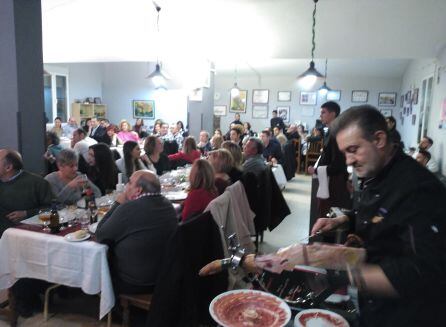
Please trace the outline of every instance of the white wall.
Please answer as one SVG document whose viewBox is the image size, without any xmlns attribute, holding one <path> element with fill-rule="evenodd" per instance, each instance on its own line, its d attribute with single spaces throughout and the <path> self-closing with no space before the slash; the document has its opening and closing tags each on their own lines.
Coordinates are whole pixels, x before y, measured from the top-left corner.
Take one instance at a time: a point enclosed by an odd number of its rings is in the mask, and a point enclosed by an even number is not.
<svg viewBox="0 0 446 327">
<path fill-rule="evenodd" d="M 262 76 L 261 85 L 256 76 L 252 77 L 242 76 L 238 78 L 238 86 L 243 90 L 248 90 L 248 97 L 247 112 L 241 115 L 241 120 L 250 122 L 254 131 L 258 132 L 270 125 L 271 113 L 278 106 L 290 106 L 290 122 L 295 122 L 300 121 L 306 123 L 309 128 L 314 126 L 315 120 L 319 118 L 320 109 L 320 105 L 326 101 L 325 97 L 319 96 L 316 106 L 303 106 L 299 104 L 300 90 L 296 83 L 296 78 L 293 76 Z M 401 82 L 401 78 L 348 77 L 344 78 L 338 77 L 330 77 L 327 81 L 328 86 L 333 89 L 341 90 L 341 98 L 339 102 L 342 111 L 358 103 L 351 103 L 351 98 L 352 90 L 369 90 L 367 103 L 374 106 L 378 106 L 378 92 L 397 92 L 397 103 L 399 103 L 399 93 Z M 226 105 L 228 110 L 227 115 L 221 118 L 221 127 L 225 132 L 229 125 L 234 119 L 234 113 L 229 112 L 230 90 L 234 82 L 233 76 L 221 75 L 216 75 L 215 80 L 215 92 L 220 93 L 220 99 L 214 101 L 214 105 Z M 252 119 L 252 89 L 269 89 L 269 112 L 268 119 Z M 278 91 L 292 91 L 291 98 L 291 102 L 278 102 L 277 97 Z M 313 108 L 313 116 L 303 116 L 302 111 L 304 107 Z M 391 109 L 395 111 L 397 107 L 383 107 L 379 109 Z"/>
</svg>

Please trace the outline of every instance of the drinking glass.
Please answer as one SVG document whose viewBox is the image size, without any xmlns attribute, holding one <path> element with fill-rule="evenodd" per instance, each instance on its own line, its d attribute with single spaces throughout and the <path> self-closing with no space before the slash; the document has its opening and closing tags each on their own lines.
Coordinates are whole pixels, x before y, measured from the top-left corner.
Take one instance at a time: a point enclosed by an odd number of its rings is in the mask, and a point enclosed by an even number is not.
<svg viewBox="0 0 446 327">
<path fill-rule="evenodd" d="M 81 174 L 83 175 L 80 175 L 82 179 L 82 193 L 85 193 L 88 187 L 88 176 L 85 174 Z"/>
<path fill-rule="evenodd" d="M 90 218 L 88 212 L 89 211 L 85 211 L 83 215 L 80 216 L 80 220 L 81 228 L 84 230 L 88 230 L 88 227 L 90 222 Z"/>
<path fill-rule="evenodd" d="M 43 229 L 41 229 L 45 232 L 50 232 L 50 228 L 48 226 L 50 222 L 50 219 L 51 213 L 49 209 L 43 209 L 39 211 L 39 219 L 42 223 L 43 225 Z"/>
</svg>

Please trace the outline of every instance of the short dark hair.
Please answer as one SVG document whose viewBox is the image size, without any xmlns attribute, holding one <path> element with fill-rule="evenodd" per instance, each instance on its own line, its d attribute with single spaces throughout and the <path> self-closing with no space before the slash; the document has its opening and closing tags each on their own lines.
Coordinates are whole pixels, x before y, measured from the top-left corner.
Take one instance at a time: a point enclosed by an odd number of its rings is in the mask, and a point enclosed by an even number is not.
<svg viewBox="0 0 446 327">
<path fill-rule="evenodd" d="M 425 136 L 424 137 L 432 147 L 433 144 L 434 143 L 432 138 Z"/>
<path fill-rule="evenodd" d="M 6 164 L 12 165 L 13 169 L 16 171 L 23 169 L 23 161 L 21 156 L 17 151 L 13 150 L 6 150 L 7 152 L 4 158 L 5 165 Z"/>
<path fill-rule="evenodd" d="M 328 101 L 321 105 L 321 108 L 327 109 L 330 112 L 335 112 L 337 118 L 338 115 L 339 116 L 341 109 L 338 103 L 337 103 L 333 101 Z"/>
<path fill-rule="evenodd" d="M 389 116 L 385 118 L 387 120 L 395 124 L 396 126 L 396 121 L 394 117 L 393 116 Z"/>
<path fill-rule="evenodd" d="M 341 131 L 352 125 L 356 125 L 360 128 L 362 132 L 362 136 L 367 140 L 372 141 L 374 138 L 374 134 L 378 131 L 382 131 L 388 135 L 387 125 L 384 117 L 378 110 L 378 109 L 370 105 L 362 105 L 360 106 L 351 107 L 340 115 L 340 116 L 335 119 L 330 129 L 332 134 L 336 137 L 337 134 Z"/>
<path fill-rule="evenodd" d="M 83 134 L 85 136 L 87 135 L 86 131 L 82 128 L 79 128 L 74 131 L 75 132 L 79 134 Z"/>
<path fill-rule="evenodd" d="M 264 146 L 262 142 L 259 138 L 255 137 L 250 137 L 248 140 L 248 142 L 251 141 L 255 143 L 256 145 L 257 154 L 262 154 L 264 150 Z"/>
<path fill-rule="evenodd" d="M 59 145 L 60 143 L 60 139 L 56 133 L 54 132 L 49 131 L 47 132 L 46 133 L 47 137 L 51 142 L 51 144 L 55 145 Z"/>
<path fill-rule="evenodd" d="M 260 133 L 267 135 L 269 137 L 271 137 L 271 133 L 269 129 L 265 129 Z"/>
<path fill-rule="evenodd" d="M 277 110 L 273 110 L 272 113 L 276 113 L 277 115 L 278 111 Z"/>
<path fill-rule="evenodd" d="M 420 150 L 418 153 L 422 155 L 426 158 L 427 158 L 427 162 L 428 161 L 431 159 L 431 155 L 429 151 L 424 150 Z"/>
</svg>

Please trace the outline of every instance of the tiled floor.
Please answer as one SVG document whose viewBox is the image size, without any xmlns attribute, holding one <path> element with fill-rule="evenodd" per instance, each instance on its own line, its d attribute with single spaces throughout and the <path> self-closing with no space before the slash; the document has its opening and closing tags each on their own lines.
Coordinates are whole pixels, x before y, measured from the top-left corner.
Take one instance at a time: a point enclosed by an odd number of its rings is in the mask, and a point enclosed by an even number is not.
<svg viewBox="0 0 446 327">
<path fill-rule="evenodd" d="M 297 242 L 308 235 L 311 177 L 299 175 L 287 183 L 286 187 L 283 193 L 291 210 L 291 214 L 275 229 L 271 232 L 266 232 L 264 236 L 264 242 L 260 246 L 260 251 L 266 253 L 274 251 L 281 247 Z M 62 327 L 83 327 L 106 326 L 106 320 L 100 322 L 97 320 L 98 312 L 98 298 L 94 296 L 78 296 L 74 299 L 68 300 L 56 299 L 55 304 L 50 307 L 50 312 L 58 312 L 45 322 L 41 313 L 27 319 L 19 318 L 19 326 L 34 327 L 41 326 Z M 0 327 L 9 326 L 5 318 L 0 316 Z M 119 326 L 117 323 L 112 326 Z"/>
</svg>

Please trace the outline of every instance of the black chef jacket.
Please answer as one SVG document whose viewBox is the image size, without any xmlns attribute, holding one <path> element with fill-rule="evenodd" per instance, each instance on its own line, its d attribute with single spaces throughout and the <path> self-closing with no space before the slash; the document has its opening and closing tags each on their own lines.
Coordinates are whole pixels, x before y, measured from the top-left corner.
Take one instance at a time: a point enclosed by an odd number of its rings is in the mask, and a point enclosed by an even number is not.
<svg viewBox="0 0 446 327">
<path fill-rule="evenodd" d="M 365 181 L 354 213 L 355 233 L 363 239 L 368 263 L 379 265 L 400 296 L 396 299 L 382 298 L 360 294 L 360 308 L 361 326 L 446 326 L 446 189 L 434 175 L 411 158 L 398 149 L 390 162 L 375 178 Z"/>
</svg>

